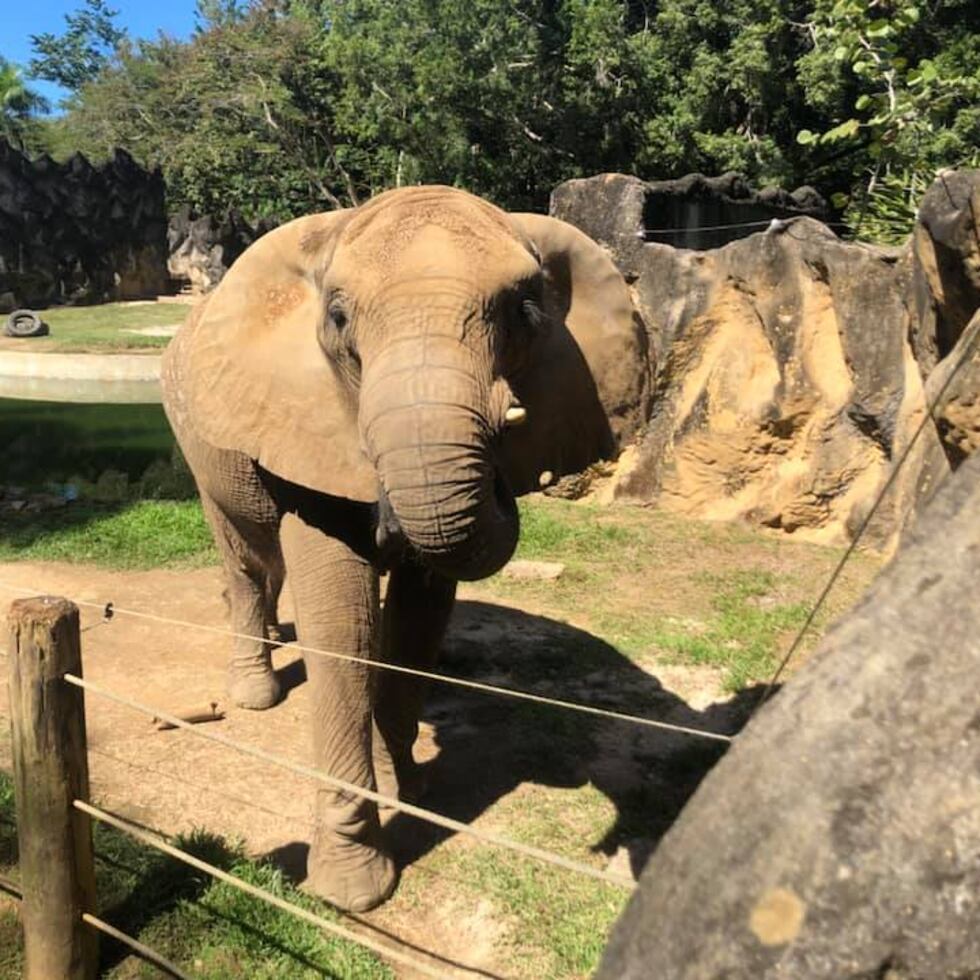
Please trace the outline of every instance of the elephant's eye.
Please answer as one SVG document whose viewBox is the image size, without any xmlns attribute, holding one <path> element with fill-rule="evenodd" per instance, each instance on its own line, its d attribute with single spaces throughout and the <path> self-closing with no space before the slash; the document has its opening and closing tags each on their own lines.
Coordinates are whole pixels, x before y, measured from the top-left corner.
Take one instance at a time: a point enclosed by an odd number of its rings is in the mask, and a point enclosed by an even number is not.
<svg viewBox="0 0 980 980">
<path fill-rule="evenodd" d="M 343 331 L 347 325 L 348 319 L 345 309 L 339 303 L 332 303 L 328 309 L 328 316 L 332 324 L 337 331 Z"/>
<path fill-rule="evenodd" d="M 528 297 L 523 300 L 521 304 L 521 310 L 524 317 L 527 322 L 533 330 L 537 330 L 543 326 L 545 319 L 545 314 L 537 298 Z"/>
</svg>

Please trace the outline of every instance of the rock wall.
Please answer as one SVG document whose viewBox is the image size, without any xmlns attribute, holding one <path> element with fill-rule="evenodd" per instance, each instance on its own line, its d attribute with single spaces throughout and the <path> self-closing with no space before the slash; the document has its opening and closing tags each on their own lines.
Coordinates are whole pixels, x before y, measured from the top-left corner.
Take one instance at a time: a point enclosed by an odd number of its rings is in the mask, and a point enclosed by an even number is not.
<svg viewBox="0 0 980 980">
<path fill-rule="evenodd" d="M 79 153 L 60 164 L 45 155 L 31 160 L 0 139 L 0 312 L 23 306 L 41 308 L 60 303 L 89 303 L 154 296 L 168 289 L 164 183 L 159 171 L 150 173 L 140 168 L 126 152 L 118 149 L 111 160 L 97 168 Z"/>
<path fill-rule="evenodd" d="M 168 233 L 168 267 L 171 278 L 198 293 L 206 293 L 216 286 L 232 264 L 252 242 L 276 226 L 273 221 L 264 221 L 253 225 L 246 221 L 239 212 L 232 210 L 219 217 L 193 215 L 185 206 L 171 218 Z"/>
<path fill-rule="evenodd" d="M 956 175 L 957 197 L 927 196 L 914 248 L 886 249 L 842 241 L 826 226 L 808 216 L 790 215 L 718 248 L 696 251 L 651 242 L 646 231 L 653 186 L 623 175 L 609 175 L 562 184 L 553 194 L 551 214 L 575 224 L 607 247 L 631 286 L 635 303 L 646 324 L 656 376 L 653 413 L 643 439 L 625 455 L 610 492 L 618 498 L 649 501 L 698 518 L 745 520 L 824 542 L 849 538 L 869 515 L 869 509 L 924 418 L 930 377 L 946 365 L 973 303 L 975 241 L 966 217 L 980 173 Z M 885 545 L 948 473 L 957 450 L 944 449 L 937 426 L 928 422 L 869 527 L 874 539 Z M 959 445 L 973 444 L 957 427 Z"/>
<path fill-rule="evenodd" d="M 804 186 L 790 193 L 778 188 L 768 188 L 755 193 L 741 175 L 730 172 L 717 178 L 694 173 L 675 180 L 647 182 L 643 185 L 643 241 L 663 243 L 678 248 L 701 249 L 715 248 L 745 236 L 747 227 L 762 227 L 772 220 L 804 215 L 825 219 L 829 216 L 827 204 L 814 188 Z"/>
<path fill-rule="evenodd" d="M 913 340 L 917 357 L 924 375 L 928 375 L 940 360 L 951 352 L 980 303 L 980 172 L 966 170 L 941 175 L 925 195 L 921 203 L 911 245 L 916 322 Z"/>
</svg>

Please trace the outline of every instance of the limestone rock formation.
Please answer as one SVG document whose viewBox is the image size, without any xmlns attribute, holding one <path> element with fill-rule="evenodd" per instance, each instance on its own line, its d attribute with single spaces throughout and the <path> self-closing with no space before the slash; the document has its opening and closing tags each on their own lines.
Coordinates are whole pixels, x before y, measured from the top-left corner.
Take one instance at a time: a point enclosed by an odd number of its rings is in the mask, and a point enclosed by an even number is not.
<svg viewBox="0 0 980 980">
<path fill-rule="evenodd" d="M 980 575 L 980 455 L 974 455 L 944 484 L 894 560 L 861 603 L 828 633 L 809 662 L 753 719 L 701 785 L 644 870 L 638 891 L 614 931 L 597 977 L 602 980 L 697 978 L 701 980 L 837 980 L 970 978 L 980 975 L 980 931 L 977 926 L 980 867 L 980 719 L 975 679 L 980 668 L 980 604 L 968 601 Z"/>
<path fill-rule="evenodd" d="M 936 426 L 925 416 L 957 358 L 952 352 L 980 301 L 980 171 L 944 175 L 926 195 L 913 241 L 907 248 L 887 249 L 842 241 L 824 224 L 790 210 L 807 202 L 807 192 L 751 196 L 731 175 L 711 182 L 696 175 L 663 187 L 614 173 L 565 183 L 553 192 L 551 213 L 576 225 L 607 247 L 631 287 L 636 306 L 648 330 L 651 369 L 656 371 L 653 413 L 642 441 L 626 454 L 607 497 L 648 501 L 703 519 L 741 519 L 822 541 L 847 540 L 869 517 L 874 502 L 902 461 L 869 526 L 872 540 L 888 546 L 959 461 L 976 447 L 977 374 L 966 366 L 949 388 Z M 723 229 L 720 234 L 736 238 L 720 247 L 696 251 L 660 243 L 651 232 L 651 214 L 680 228 L 691 220 L 717 220 L 719 212 L 682 211 L 671 195 L 693 207 L 700 200 L 738 200 L 756 209 L 762 200 L 776 201 L 783 211 L 765 227 Z"/>
<path fill-rule="evenodd" d="M 193 292 L 206 293 L 218 284 L 231 265 L 251 243 L 276 225 L 270 221 L 260 222 L 254 226 L 245 220 L 239 212 L 231 210 L 219 217 L 205 216 L 193 217 L 186 205 L 171 218 L 168 230 L 168 267 L 170 275 L 176 282 L 189 285 Z"/>
<path fill-rule="evenodd" d="M 917 318 L 914 334 L 916 356 L 924 375 L 928 375 L 939 360 L 949 354 L 976 310 L 980 307 L 980 170 L 964 170 L 940 175 L 922 200 L 912 241 L 912 256 L 914 276 L 914 296 Z"/>
<path fill-rule="evenodd" d="M 980 449 L 980 312 L 977 312 L 960 336 L 954 348 L 929 375 L 926 390 L 928 401 L 935 406 L 934 416 L 944 448 L 952 466 L 957 467 L 970 455 Z"/>
<path fill-rule="evenodd" d="M 847 538 L 860 525 L 924 411 L 923 384 L 909 340 L 914 320 L 906 299 L 910 281 L 909 259 L 902 251 L 841 242 L 825 225 L 804 216 L 777 221 L 766 229 L 709 251 L 689 251 L 646 241 L 641 234 L 648 190 L 633 178 L 611 175 L 558 187 L 551 202 L 554 214 L 572 221 L 608 247 L 627 278 L 648 331 L 658 367 L 653 412 L 645 437 L 617 478 L 616 497 L 651 501 L 694 517 L 744 520 L 821 540 Z M 933 483 L 946 474 L 936 434 L 930 430 L 916 448 L 916 460 L 875 521 L 881 539 L 889 537 L 922 491 L 917 479 L 928 457 Z"/>
<path fill-rule="evenodd" d="M 39 308 L 59 303 L 90 303 L 157 295 L 167 289 L 165 188 L 159 171 L 149 173 L 138 166 L 128 154 L 119 149 L 106 164 L 96 167 L 78 153 L 62 164 L 43 155 L 31 161 L 0 138 L 0 311 L 5 312 L 21 307 Z"/>
</svg>

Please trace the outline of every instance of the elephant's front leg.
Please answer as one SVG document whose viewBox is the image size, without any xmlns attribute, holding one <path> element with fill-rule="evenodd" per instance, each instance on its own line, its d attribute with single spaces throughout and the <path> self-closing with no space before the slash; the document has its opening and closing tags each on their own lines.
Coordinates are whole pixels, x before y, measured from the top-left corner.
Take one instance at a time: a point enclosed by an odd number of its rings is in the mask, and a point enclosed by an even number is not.
<svg viewBox="0 0 980 980">
<path fill-rule="evenodd" d="M 387 662 L 422 670 L 431 670 L 435 664 L 454 602 L 456 583 L 424 568 L 409 558 L 392 569 L 387 589 L 383 618 L 382 659 Z M 426 686 L 426 680 L 397 672 L 380 669 L 375 709 L 376 733 L 374 748 L 375 775 L 380 793 L 412 802 L 421 797 L 424 787 L 420 768 L 414 759 L 413 752 Z"/>
<path fill-rule="evenodd" d="M 273 669 L 271 646 L 261 639 L 269 635 L 271 625 L 277 622 L 276 602 L 281 584 L 281 562 L 275 524 L 228 514 L 203 488 L 201 494 L 202 508 L 211 527 L 223 561 L 232 630 L 235 634 L 228 681 L 229 698 L 235 705 L 255 710 L 267 709 L 278 703 L 282 696 L 281 685 Z"/>
<path fill-rule="evenodd" d="M 300 517 L 288 513 L 283 519 L 280 532 L 284 557 L 295 605 L 298 639 L 305 646 L 366 659 L 372 657 L 378 617 L 378 578 L 371 564 L 342 542 L 305 523 Z M 317 793 L 315 833 L 308 862 L 308 886 L 341 909 L 365 912 L 391 895 L 397 876 L 393 861 L 381 850 L 380 829 L 376 804 L 322 784 Z M 364 664 L 345 662 L 309 652 L 304 657 L 309 681 L 316 769 L 367 789 L 374 789 L 371 755 L 373 669 Z"/>
</svg>

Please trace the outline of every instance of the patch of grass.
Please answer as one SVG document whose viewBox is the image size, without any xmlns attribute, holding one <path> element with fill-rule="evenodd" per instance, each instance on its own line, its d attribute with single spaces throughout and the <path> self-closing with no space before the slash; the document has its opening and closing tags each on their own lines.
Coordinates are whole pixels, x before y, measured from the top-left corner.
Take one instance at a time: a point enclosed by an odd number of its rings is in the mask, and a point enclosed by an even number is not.
<svg viewBox="0 0 980 980">
<path fill-rule="evenodd" d="M 752 683 L 766 680 L 776 666 L 780 639 L 801 626 L 807 616 L 807 606 L 802 602 L 784 603 L 775 594 L 777 582 L 774 573 L 755 569 L 719 574 L 700 574 L 700 578 L 711 593 L 711 614 L 703 619 L 686 619 L 675 617 L 635 617 L 617 621 L 615 617 L 607 617 L 603 625 L 613 639 L 632 655 L 642 654 L 653 647 L 672 662 L 713 666 L 722 669 L 725 689 L 737 691 Z"/>
<path fill-rule="evenodd" d="M 169 343 L 169 337 L 157 337 L 125 332 L 150 327 L 178 325 L 185 319 L 191 307 L 183 303 L 149 303 L 111 303 L 88 306 L 54 307 L 40 312 L 42 319 L 49 324 L 51 332 L 47 338 L 34 338 L 4 343 L 8 349 L 43 350 L 74 352 L 161 348 Z"/>
<path fill-rule="evenodd" d="M 154 463 L 171 459 L 174 449 L 174 438 L 160 404 L 82 404 L 0 399 L 0 450 L 4 458 L 2 483 L 41 486 L 51 481 L 63 483 L 78 477 L 95 482 L 107 470 L 119 471 L 135 482 Z"/>
<path fill-rule="evenodd" d="M 608 515 L 594 506 L 557 501 L 548 506 L 541 506 L 539 501 L 524 498 L 519 501 L 521 532 L 517 553 L 519 558 L 556 560 L 594 557 L 615 548 L 621 548 L 630 542 L 632 536 L 626 528 L 604 519 Z"/>
<path fill-rule="evenodd" d="M 384 963 L 361 947 L 333 937 L 223 883 L 216 882 L 110 828 L 96 824 L 95 836 L 97 891 L 100 915 L 202 980 L 224 980 L 238 977 L 259 980 L 335 977 L 350 980 L 387 980 L 394 975 Z M 199 832 L 175 839 L 176 846 L 323 917 L 336 921 L 338 916 L 324 904 L 295 890 L 271 864 L 248 861 L 240 848 L 211 835 Z M 0 980 L 14 980 L 22 974 L 22 950 L 16 906 L 0 903 Z M 100 976 L 108 978 L 158 977 L 158 970 L 130 956 L 126 947 L 102 938 Z M 0 772 L 0 832 L 10 828 L 14 815 L 10 778 Z M 0 860 L 0 874 L 10 878 L 12 869 Z"/>
<path fill-rule="evenodd" d="M 699 522 L 655 509 L 616 505 L 601 508 L 534 495 L 520 502 L 523 527 L 519 556 L 565 562 L 566 570 L 558 581 L 513 581 L 498 576 L 472 587 L 473 593 L 511 601 L 553 618 L 565 619 L 614 647 L 634 661 L 658 655 L 674 663 L 706 665 L 718 670 L 725 688 L 735 691 L 768 677 L 785 642 L 800 625 L 839 555 L 839 549 L 775 536 L 740 524 Z M 805 642 L 797 666 L 819 638 L 824 625 L 848 608 L 872 578 L 878 564 L 874 556 L 856 554 Z"/>
<path fill-rule="evenodd" d="M 107 568 L 142 569 L 175 565 L 202 565 L 215 562 L 218 558 L 199 501 L 143 501 L 115 505 L 103 505 L 80 502 L 60 509 L 28 514 L 3 514 L 0 518 L 0 560 L 55 560 L 95 563 Z"/>
<path fill-rule="evenodd" d="M 491 901 L 496 919 L 506 923 L 506 944 L 510 947 L 508 975 L 532 978 L 590 977 L 596 969 L 611 928 L 628 900 L 629 892 L 576 873 L 541 864 L 495 848 L 444 847 L 427 859 L 428 870 L 451 877 L 454 888 L 468 892 L 472 901 Z M 493 810 L 494 823 L 506 827 L 509 836 L 601 868 L 607 859 L 591 852 L 590 842 L 599 840 L 608 824 L 615 818 L 615 807 L 593 786 L 558 792 L 528 783 Z"/>
<path fill-rule="evenodd" d="M 609 931 L 626 904 L 629 894 L 613 885 L 605 885 L 555 868 L 535 866 L 514 856 L 491 855 L 485 850 L 466 856 L 459 871 L 473 878 L 481 892 L 489 897 L 507 914 L 520 921 L 514 941 L 520 944 L 519 958 L 523 961 L 535 955 L 540 965 L 525 975 L 546 978 L 585 977 L 594 972 L 607 942 Z"/>
<path fill-rule="evenodd" d="M 780 638 L 801 626 L 807 616 L 807 607 L 801 603 L 782 604 L 772 600 L 768 606 L 761 606 L 752 600 L 769 600 L 776 578 L 770 573 L 751 572 L 739 577 L 733 584 L 721 583 L 712 603 L 716 614 L 703 634 L 695 637 L 677 630 L 664 630 L 658 638 L 658 645 L 677 661 L 717 666 L 723 669 L 726 690 L 737 691 L 753 682 L 767 680 L 776 666 Z"/>
</svg>

